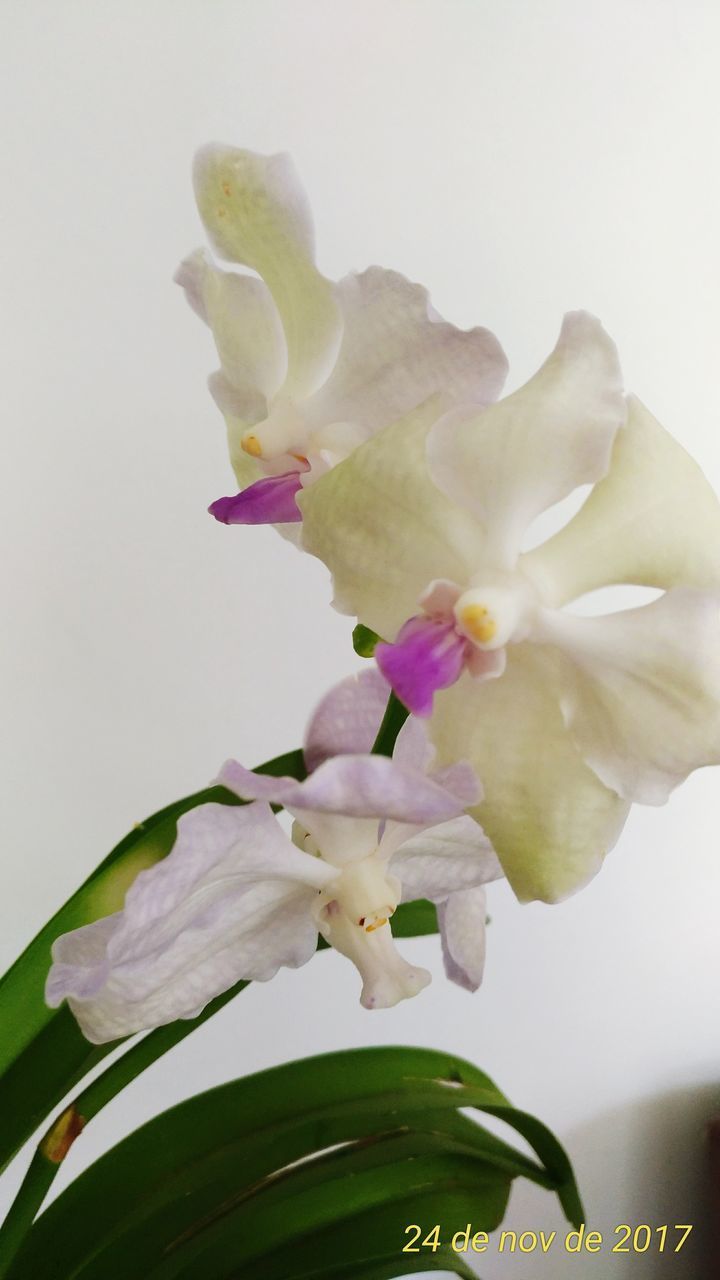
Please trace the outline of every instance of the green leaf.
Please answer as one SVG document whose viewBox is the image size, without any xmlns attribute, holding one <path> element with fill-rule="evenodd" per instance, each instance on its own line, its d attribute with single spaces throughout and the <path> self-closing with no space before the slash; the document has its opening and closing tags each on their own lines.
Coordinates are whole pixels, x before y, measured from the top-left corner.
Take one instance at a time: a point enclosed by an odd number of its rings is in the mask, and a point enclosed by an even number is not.
<svg viewBox="0 0 720 1280">
<path fill-rule="evenodd" d="M 475 1230 L 489 1230 L 501 1220 L 512 1178 L 520 1175 L 557 1190 L 575 1222 L 582 1214 L 568 1158 L 540 1121 L 513 1109 L 487 1075 L 462 1060 L 429 1049 L 383 1048 L 337 1053 L 284 1066 L 220 1087 L 186 1102 L 149 1122 L 84 1172 L 39 1218 L 7 1275 L 14 1280 L 134 1280 L 138 1277 L 249 1280 L 309 1276 L 345 1276 L 385 1274 L 395 1254 L 395 1274 L 409 1274 L 415 1257 L 401 1254 L 409 1222 L 442 1223 L 444 1236 L 473 1222 Z M 499 1116 L 530 1141 L 541 1162 L 535 1162 L 458 1111 L 470 1107 Z M 423 1270 L 436 1265 L 428 1253 Z M 457 1274 L 467 1274 L 451 1259 Z"/>
<path fill-rule="evenodd" d="M 352 635 L 352 640 L 354 651 L 360 656 L 364 658 L 373 658 L 377 644 L 381 641 L 381 637 L 369 628 L 361 624 L 357 624 L 354 629 Z"/>
</svg>

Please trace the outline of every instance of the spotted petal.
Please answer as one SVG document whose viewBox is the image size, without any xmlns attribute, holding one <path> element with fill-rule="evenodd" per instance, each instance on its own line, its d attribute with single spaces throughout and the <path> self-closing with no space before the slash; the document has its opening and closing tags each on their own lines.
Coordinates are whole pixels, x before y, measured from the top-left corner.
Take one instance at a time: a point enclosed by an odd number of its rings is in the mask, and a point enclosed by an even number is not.
<svg viewBox="0 0 720 1280">
<path fill-rule="evenodd" d="M 335 872 L 291 844 L 264 804 L 237 808 L 212 804 L 197 808 L 178 820 L 178 840 L 169 857 L 138 876 L 128 892 L 123 912 L 60 937 L 53 946 L 53 963 L 45 996 L 53 1008 L 67 999 L 86 1037 L 97 1044 L 198 1013 L 207 1002 L 242 978 L 266 981 L 282 966 L 299 967 L 312 956 L 318 939 L 312 911 L 318 892 Z"/>
<path fill-rule="evenodd" d="M 547 602 L 559 604 L 607 584 L 628 583 L 668 589 L 677 586 L 720 587 L 720 502 L 696 462 L 633 395 L 628 400 L 628 424 L 617 433 L 609 473 L 594 489 L 576 516 L 558 534 L 523 558 L 526 569 L 539 583 Z"/>
<path fill-rule="evenodd" d="M 538 635 L 561 651 L 562 706 L 565 719 L 581 753 L 601 780 L 627 799 L 649 804 L 663 804 L 672 789 L 698 767 L 720 763 L 720 593 L 677 587 L 649 605 L 600 617 L 581 617 L 558 611 L 545 611 L 538 624 Z"/>
<path fill-rule="evenodd" d="M 451 760 L 461 756 L 470 760 L 483 782 L 484 800 L 472 811 L 492 843 L 504 871 L 520 900 L 556 901 L 579 889 L 599 870 L 604 856 L 616 841 L 630 806 L 602 783 L 581 756 L 562 718 L 553 662 L 540 646 L 521 644 L 510 646 L 506 673 L 499 679 L 480 684 L 466 675 L 453 688 L 439 694 L 429 728 L 441 758 Z"/>
<path fill-rule="evenodd" d="M 312 220 L 306 197 L 288 155 L 265 156 L 221 145 L 208 145 L 197 153 L 194 171 L 195 192 L 199 210 L 214 247 L 223 258 L 250 267 L 267 283 L 280 315 L 286 340 L 288 363 L 285 391 L 289 396 L 305 397 L 318 388 L 332 369 L 342 332 L 342 318 L 334 297 L 333 286 L 315 267 Z"/>
<path fill-rule="evenodd" d="M 428 436 L 428 460 L 433 479 L 448 496 L 473 513 L 487 531 L 487 556 L 495 567 L 509 569 L 515 566 L 524 534 L 533 519 L 583 484 L 595 482 L 607 473 L 615 433 L 625 420 L 626 411 L 616 347 L 594 317 L 580 311 L 566 315 L 555 350 L 535 376 L 517 391 L 479 414 L 457 409 L 439 420 Z"/>
<path fill-rule="evenodd" d="M 462 331 L 442 319 L 431 307 L 427 290 L 393 271 L 372 267 L 361 273 L 347 276 L 337 285 L 337 297 L 344 321 L 343 339 L 336 365 L 327 382 L 305 406 L 306 418 L 314 424 L 354 421 L 363 425 L 368 436 L 395 422 L 436 392 L 447 392 L 455 402 L 487 405 L 500 395 L 508 364 L 496 337 L 483 327 Z"/>
<path fill-rule="evenodd" d="M 333 574 L 337 609 L 355 616 L 390 642 L 403 624 L 418 611 L 418 599 L 432 581 L 443 578 L 463 584 L 477 567 L 484 545 L 483 531 L 473 516 L 446 497 L 432 481 L 427 469 L 425 448 L 428 431 L 438 417 L 438 401 L 431 400 L 406 418 L 382 431 L 297 498 L 303 514 L 303 546 L 326 563 Z"/>
</svg>

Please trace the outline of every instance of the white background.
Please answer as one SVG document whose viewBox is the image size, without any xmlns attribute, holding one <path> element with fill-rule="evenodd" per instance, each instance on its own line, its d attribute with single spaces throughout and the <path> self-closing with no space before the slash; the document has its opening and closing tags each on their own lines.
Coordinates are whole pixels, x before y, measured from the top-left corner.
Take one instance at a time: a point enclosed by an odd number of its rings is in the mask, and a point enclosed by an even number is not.
<svg viewBox="0 0 720 1280">
<path fill-rule="evenodd" d="M 170 279 L 178 260 L 203 240 L 188 180 L 193 150 L 209 138 L 294 156 L 316 211 L 320 265 L 331 277 L 376 261 L 426 283 L 439 310 L 459 324 L 485 323 L 498 333 L 510 357 L 514 387 L 549 353 L 565 309 L 595 310 L 619 344 L 627 381 L 720 483 L 720 337 L 717 53 L 720 21 L 714 0 L 502 0 L 4 0 L 0 7 L 3 143 L 2 338 L 4 694 L 1 958 L 8 961 L 134 821 L 205 782 L 229 754 L 251 764 L 297 744 L 308 709 L 331 682 L 356 666 L 348 621 L 331 612 L 326 571 L 266 530 L 224 529 L 204 513 L 209 500 L 232 489 L 221 420 L 203 384 L 215 361 L 210 340 Z M 584 893 L 561 907 L 519 907 L 502 886 L 493 893 L 488 980 L 474 998 L 443 981 L 436 938 L 407 943 L 405 952 L 437 975 L 431 991 L 395 1010 L 369 1014 L 359 1009 L 356 974 L 342 957 L 330 954 L 247 993 L 119 1098 L 74 1148 L 64 1176 L 74 1174 L 107 1144 L 171 1101 L 227 1078 L 307 1053 L 375 1042 L 415 1042 L 454 1050 L 486 1068 L 518 1104 L 537 1113 L 561 1134 L 575 1162 L 592 1227 L 700 1220 L 705 1123 L 718 1103 L 717 781 L 707 771 L 691 779 L 663 810 L 636 810 L 603 873 Z M 685 1257 L 570 1257 L 556 1251 L 547 1259 L 483 1258 L 483 1277 L 699 1276 L 700 1263 Z M 552 1198 L 517 1187 L 507 1225 L 523 1229 L 561 1226 Z"/>
</svg>

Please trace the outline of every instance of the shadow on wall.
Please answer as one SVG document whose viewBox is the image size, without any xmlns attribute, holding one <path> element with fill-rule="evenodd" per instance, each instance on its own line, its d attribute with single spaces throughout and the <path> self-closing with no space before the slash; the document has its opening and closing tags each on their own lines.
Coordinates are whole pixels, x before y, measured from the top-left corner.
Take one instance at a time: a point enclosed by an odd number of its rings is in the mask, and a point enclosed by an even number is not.
<svg viewBox="0 0 720 1280">
<path fill-rule="evenodd" d="M 720 1280 L 720 1150 L 711 1158 L 709 1131 L 711 1122 L 720 1118 L 720 1083 L 674 1091 L 605 1113 L 571 1132 L 560 1135 L 574 1163 L 588 1219 L 587 1230 L 603 1233 L 600 1252 L 566 1252 L 564 1245 L 568 1226 L 546 1192 L 517 1182 L 503 1231 L 558 1232 L 549 1253 L 499 1252 L 501 1230 L 494 1233 L 488 1251 L 482 1257 L 466 1255 L 467 1262 L 486 1280 L 585 1280 L 589 1275 L 615 1280 Z M 653 1230 L 648 1250 L 634 1251 L 632 1232 L 645 1223 Z M 678 1255 L 673 1251 L 682 1233 L 675 1231 L 675 1224 L 693 1224 L 693 1229 Z M 664 1251 L 658 1249 L 660 1237 L 655 1228 L 668 1224 Z M 631 1228 L 631 1236 L 614 1230 L 623 1223 Z M 638 1243 L 643 1250 L 648 1233 L 639 1232 Z M 630 1252 L 613 1252 L 614 1246 L 624 1245 Z"/>
</svg>

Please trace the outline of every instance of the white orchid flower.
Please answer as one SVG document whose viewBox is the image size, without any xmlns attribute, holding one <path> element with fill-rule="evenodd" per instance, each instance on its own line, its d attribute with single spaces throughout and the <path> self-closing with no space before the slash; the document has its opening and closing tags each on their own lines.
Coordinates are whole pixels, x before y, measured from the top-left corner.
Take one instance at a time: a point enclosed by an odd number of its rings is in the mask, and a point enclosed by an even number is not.
<svg viewBox="0 0 720 1280">
<path fill-rule="evenodd" d="M 394 272 L 375 267 L 332 283 L 315 266 L 312 216 L 290 157 L 282 154 L 269 157 L 214 144 L 197 153 L 194 176 L 197 204 L 210 239 L 220 258 L 250 269 L 260 277 L 220 268 L 200 250 L 183 262 L 176 276 L 193 308 L 212 329 L 222 368 L 211 379 L 211 390 L 227 422 L 231 459 L 243 493 L 213 502 L 210 512 L 225 523 L 278 523 L 285 526 L 301 520 L 296 494 L 360 444 L 431 396 L 440 393 L 445 406 L 469 401 L 483 406 L 499 396 L 508 366 L 497 340 L 484 328 L 462 331 L 443 321 L 430 305 L 427 291 Z"/>
<path fill-rule="evenodd" d="M 333 571 L 336 605 L 394 644 L 379 645 L 375 656 L 401 699 L 418 715 L 433 713 L 429 731 L 442 759 L 469 758 L 484 781 L 484 801 L 475 809 L 519 898 L 556 900 L 588 881 L 619 834 L 631 802 L 660 803 L 691 770 L 720 760 L 720 505 L 698 466 L 635 398 L 624 399 L 616 348 L 593 316 L 577 312 L 566 316 L 556 349 L 537 374 L 514 394 L 480 412 L 456 410 L 438 420 L 425 408 L 364 446 L 302 497 L 304 545 Z M 580 617 L 561 607 L 595 588 L 626 582 L 666 590 L 650 604 L 600 617 Z M 523 538 L 535 518 L 579 487 L 596 485 L 576 516 L 545 543 L 523 554 Z"/>
<path fill-rule="evenodd" d="M 319 934 L 354 963 L 362 976 L 362 1004 L 368 1008 L 388 1007 L 422 990 L 431 975 L 407 963 L 395 950 L 389 921 L 401 898 L 427 897 L 437 902 L 448 976 L 472 990 L 480 983 L 484 959 L 485 883 L 502 874 L 489 842 L 472 818 L 462 816 L 466 805 L 477 801 L 479 789 L 474 772 L 466 763 L 428 775 L 428 738 L 418 722 L 409 721 L 399 735 L 393 760 L 369 754 L 390 689 L 377 671 L 370 670 L 330 692 L 309 725 L 304 751 L 311 773 L 305 782 L 257 775 L 230 761 L 219 779 L 249 803 L 240 807 L 207 803 L 179 819 L 177 841 L 169 857 L 136 877 L 121 912 L 59 937 L 55 943 L 45 999 L 55 1008 L 66 998 L 86 1037 L 97 1044 L 178 1019 L 196 1016 L 209 1001 L 241 979 L 268 980 L 283 966 L 300 967 L 314 955 Z M 270 808 L 281 803 L 295 819 L 291 840 Z"/>
</svg>

